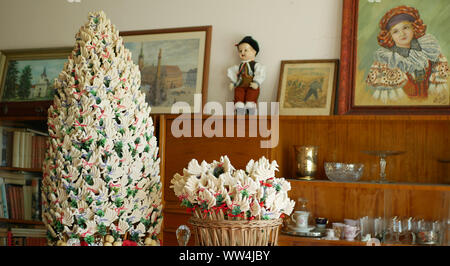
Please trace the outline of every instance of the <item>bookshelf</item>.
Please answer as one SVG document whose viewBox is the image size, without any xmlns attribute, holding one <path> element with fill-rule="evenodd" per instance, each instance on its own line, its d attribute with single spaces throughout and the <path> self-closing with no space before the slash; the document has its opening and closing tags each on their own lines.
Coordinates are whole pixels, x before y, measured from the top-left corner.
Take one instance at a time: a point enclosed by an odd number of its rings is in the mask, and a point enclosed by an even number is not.
<svg viewBox="0 0 450 266">
<path fill-rule="evenodd" d="M 46 114 L 40 114 L 36 116 L 9 116 L 3 112 L 0 115 L 0 144 L 1 148 L 0 161 L 0 246 L 41 246 L 47 244 L 45 227 L 41 217 L 40 189 L 42 178 L 42 163 L 44 159 L 46 147 L 46 141 L 48 137 L 43 135 L 47 133 L 46 122 L 47 119 Z M 0 106 L 5 103 L 0 103 Z"/>
</svg>

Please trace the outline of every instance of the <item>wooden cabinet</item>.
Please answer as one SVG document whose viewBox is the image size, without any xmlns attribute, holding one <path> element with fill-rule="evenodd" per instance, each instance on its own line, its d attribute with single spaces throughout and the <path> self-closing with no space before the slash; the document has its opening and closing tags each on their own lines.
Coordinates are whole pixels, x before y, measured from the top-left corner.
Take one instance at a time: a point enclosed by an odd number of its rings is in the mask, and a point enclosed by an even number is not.
<svg viewBox="0 0 450 266">
<path fill-rule="evenodd" d="M 423 219 L 427 221 L 439 221 L 444 228 L 445 233 L 442 236 L 442 244 L 449 245 L 450 241 L 448 234 L 448 221 L 450 217 L 450 185 L 399 183 L 383 184 L 367 182 L 338 182 L 323 180 L 308 181 L 296 180 L 290 179 L 292 189 L 289 194 L 289 197 L 294 200 L 300 197 L 308 199 L 308 209 L 313 217 L 327 217 L 330 225 L 333 222 L 344 222 L 344 219 L 358 219 L 367 216 L 373 218 L 381 217 L 385 219 L 386 221 L 395 216 L 402 218 L 413 217 L 417 219 Z M 323 244 L 319 239 L 312 242 L 301 237 L 290 237 L 288 242 L 297 243 L 308 243 L 312 245 Z M 347 245 L 348 240 L 338 242 L 329 242 L 338 245 Z"/>
<path fill-rule="evenodd" d="M 294 145 L 312 145 L 319 146 L 317 176 L 315 181 L 301 181 L 290 178 L 292 189 L 289 196 L 295 200 L 299 197 L 308 198 L 313 217 L 324 216 L 333 221 L 341 221 L 345 218 L 357 219 L 364 216 L 377 217 L 419 217 L 432 220 L 437 219 L 446 222 L 449 218 L 449 200 L 450 164 L 442 162 L 450 158 L 450 116 L 443 115 L 433 116 L 366 116 L 279 116 L 278 128 L 271 128 L 273 134 L 278 129 L 277 145 L 269 149 L 260 147 L 260 141 L 271 137 L 258 135 L 250 137 L 250 131 L 259 132 L 252 127 L 252 119 L 246 118 L 245 137 L 225 137 L 226 126 L 232 123 L 236 127 L 237 120 L 224 120 L 223 127 L 224 137 L 207 137 L 203 135 L 196 137 L 174 137 L 170 129 L 177 115 L 168 115 L 161 118 L 161 140 L 162 158 L 161 173 L 164 189 L 164 224 L 163 228 L 165 245 L 177 245 L 175 231 L 178 226 L 187 223 L 189 215 L 184 208 L 179 207 L 180 203 L 170 188 L 170 181 L 175 173 L 180 173 L 191 159 L 211 161 L 216 160 L 222 155 L 227 155 L 236 168 L 243 168 L 250 159 L 258 159 L 263 155 L 279 163 L 278 177 L 294 178 L 295 172 Z M 327 162 L 364 163 L 365 169 L 361 181 L 353 183 L 332 182 L 327 179 L 322 165 Z M 388 180 L 394 182 L 390 184 L 379 184 L 371 182 L 379 179 L 379 158 L 362 153 L 361 150 L 382 150 L 382 149 L 406 151 L 403 155 L 389 157 L 386 171 Z M 280 235 L 280 244 L 295 245 L 299 244 L 314 245 L 318 244 L 333 245 L 361 245 L 357 242 L 350 243 L 346 241 L 330 242 L 318 242 L 322 240 Z M 200 120 L 204 122 L 209 116 L 203 116 Z M 268 125 L 278 125 L 269 122 Z M 194 121 L 189 120 L 192 126 Z"/>
</svg>

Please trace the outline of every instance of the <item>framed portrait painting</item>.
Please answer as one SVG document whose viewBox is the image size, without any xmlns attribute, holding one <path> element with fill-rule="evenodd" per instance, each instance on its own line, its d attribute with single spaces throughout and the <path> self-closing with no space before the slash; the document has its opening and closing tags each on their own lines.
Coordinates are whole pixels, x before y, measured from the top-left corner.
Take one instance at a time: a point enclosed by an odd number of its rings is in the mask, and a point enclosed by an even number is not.
<svg viewBox="0 0 450 266">
<path fill-rule="evenodd" d="M 334 105 L 336 81 L 337 77 L 338 60 L 286 60 L 281 62 L 281 66 L 279 82 L 278 97 L 278 101 L 280 105 L 280 115 L 328 115 L 332 114 Z"/>
<path fill-rule="evenodd" d="M 0 115 L 5 116 L 45 116 L 48 108 L 53 100 L 54 92 L 54 80 L 60 73 L 73 48 L 52 48 L 50 49 L 12 50 L 7 50 L 0 52 L 0 89 L 1 93 L 0 104 Z"/>
<path fill-rule="evenodd" d="M 450 114 L 449 72 L 447 59 L 450 55 L 450 36 L 448 32 L 448 21 L 450 21 L 450 7 L 447 0 L 397 0 L 393 1 L 377 0 L 344 0 L 342 28 L 340 77 L 338 103 L 338 114 Z"/>
<path fill-rule="evenodd" d="M 186 103 L 189 107 L 190 112 L 195 113 L 201 112 L 207 99 L 208 73 L 209 69 L 210 49 L 212 26 L 200 26 L 194 27 L 149 30 L 121 32 L 125 47 L 131 51 L 134 63 L 138 65 L 141 72 L 141 90 L 146 94 L 146 100 L 151 106 L 151 113 L 158 114 L 171 113 L 173 103 L 181 102 Z M 202 100 L 202 105 L 194 104 L 196 97 L 200 99 L 200 95 Z"/>
</svg>

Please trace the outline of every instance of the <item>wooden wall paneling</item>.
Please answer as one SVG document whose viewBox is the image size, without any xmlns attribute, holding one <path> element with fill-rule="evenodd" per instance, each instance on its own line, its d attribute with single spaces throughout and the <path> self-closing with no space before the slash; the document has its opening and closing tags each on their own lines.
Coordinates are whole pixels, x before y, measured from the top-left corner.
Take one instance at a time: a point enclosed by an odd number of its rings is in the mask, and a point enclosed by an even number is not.
<svg viewBox="0 0 450 266">
<path fill-rule="evenodd" d="M 384 216 L 387 222 L 388 220 L 396 216 L 399 217 L 408 217 L 411 212 L 411 206 L 407 203 L 409 203 L 411 198 L 411 194 L 409 190 L 386 189 L 384 192 Z"/>
<path fill-rule="evenodd" d="M 373 131 L 373 127 L 377 126 L 377 122 L 369 125 L 360 119 L 350 121 L 344 120 L 338 121 L 339 129 L 337 130 L 342 130 L 344 135 L 342 137 L 343 143 L 338 147 L 342 153 L 342 159 L 334 160 L 338 162 L 349 163 L 363 163 L 365 166 L 365 168 L 369 168 L 367 159 L 361 151 L 368 149 L 374 145 L 374 139 L 366 132 Z M 371 173 L 365 169 L 361 178 L 361 180 L 369 180 L 372 176 L 368 173 Z"/>
<path fill-rule="evenodd" d="M 327 187 L 317 187 L 317 185 L 314 189 L 313 203 L 311 216 L 316 217 L 325 217 L 330 219 L 330 222 L 337 221 L 342 221 L 345 214 L 346 207 L 345 194 L 345 188 Z"/>
<path fill-rule="evenodd" d="M 416 168 L 415 165 L 416 163 L 417 165 L 416 156 L 420 147 L 415 143 L 417 139 L 420 134 L 417 134 L 416 130 L 419 125 L 413 121 L 404 121 L 405 127 L 404 131 L 399 134 L 400 138 L 404 139 L 406 142 L 404 149 L 405 153 L 402 158 L 401 163 L 402 161 L 402 168 L 401 180 L 408 181 L 406 180 L 411 180 L 411 181 L 415 179 L 413 176 L 418 174 L 417 171 L 412 169 Z"/>
<path fill-rule="evenodd" d="M 340 136 L 338 149 L 341 151 L 341 161 L 345 163 L 354 163 L 353 159 L 357 153 L 360 153 L 355 149 L 359 148 L 354 144 L 357 143 L 361 133 L 356 130 L 353 123 L 349 123 L 348 121 L 340 121 L 337 125 L 339 126 L 336 131 L 340 132 Z"/>
<path fill-rule="evenodd" d="M 439 167 L 443 173 L 442 175 L 443 177 L 443 183 L 450 184 L 450 148 L 449 150 L 450 144 L 450 134 L 448 134 L 450 131 L 450 117 L 449 120 L 445 124 L 443 128 L 443 132 L 445 132 L 442 136 L 442 140 L 444 144 L 441 147 L 441 149 L 438 155 L 440 160 L 444 160 L 448 163 L 438 162 Z"/>
<path fill-rule="evenodd" d="M 336 135 L 335 140 L 335 145 L 334 149 L 336 149 L 332 151 L 333 156 L 332 160 L 328 160 L 328 161 L 333 162 L 346 162 L 348 154 L 349 151 L 345 149 L 345 146 L 347 146 L 348 140 L 348 138 L 352 138 L 348 135 L 353 133 L 348 131 L 349 129 L 347 123 L 344 122 L 340 120 L 335 120 L 337 121 L 330 121 L 335 127 L 335 131 Z"/>
<path fill-rule="evenodd" d="M 324 161 L 336 161 L 348 163 L 362 163 L 366 166 L 361 181 L 379 180 L 379 157 L 368 155 L 361 152 L 363 150 L 405 150 L 404 154 L 387 157 L 387 163 L 386 172 L 388 180 L 398 182 L 443 183 L 450 183 L 448 170 L 437 161 L 437 157 L 450 158 L 449 143 L 450 122 L 448 116 L 349 116 L 285 117 L 281 116 L 280 121 L 280 139 L 279 144 L 272 153 L 273 157 L 279 163 L 281 176 L 295 178 L 295 158 L 294 145 L 319 145 L 317 180 L 327 179 L 323 169 Z"/>
<path fill-rule="evenodd" d="M 314 198 L 315 193 L 314 186 L 311 186 L 303 185 L 305 181 L 296 180 L 292 179 L 286 179 L 290 182 L 291 186 L 291 190 L 288 193 L 289 198 L 295 201 L 296 203 L 294 210 L 299 210 L 300 206 L 299 207 L 298 200 L 299 198 L 303 198 L 308 200 L 307 207 L 312 209 L 315 210 L 315 201 L 314 203 L 315 197 Z"/>
<path fill-rule="evenodd" d="M 439 153 L 439 159 L 444 160 L 448 160 L 446 161 L 450 162 L 450 149 L 447 147 L 450 147 L 450 134 L 448 134 L 450 131 L 450 117 L 446 124 L 443 127 L 444 134 L 442 134 L 442 140 L 444 144 L 444 145 L 441 146 L 441 149 Z M 449 168 L 447 168 L 446 175 L 447 184 L 450 183 Z M 448 165 L 449 167 L 450 163 L 447 163 L 447 167 Z"/>
<path fill-rule="evenodd" d="M 392 156 L 388 156 L 386 159 L 386 179 L 390 181 L 397 181 L 403 178 L 397 174 L 401 173 L 397 169 L 401 169 L 405 166 L 402 162 L 406 161 L 408 151 L 406 149 L 405 142 L 403 141 L 406 137 L 399 135 L 403 132 L 401 127 L 397 125 L 402 123 L 402 121 L 392 120 L 383 121 L 377 120 L 377 122 L 380 126 L 379 140 L 377 150 L 383 150 L 406 151 L 406 153 L 398 155 Z"/>
<path fill-rule="evenodd" d="M 447 162 L 450 162 L 450 133 L 449 135 L 450 129 L 450 117 L 443 125 L 439 130 L 443 131 L 440 137 L 443 144 L 440 146 L 438 146 L 440 149 L 437 155 L 438 157 L 437 159 L 443 160 L 447 160 Z M 439 162 L 434 162 L 438 164 L 436 168 L 440 169 L 440 176 L 441 178 L 440 182 L 446 184 L 450 184 L 450 163 L 442 163 L 438 161 Z M 438 166 L 443 166 L 443 164 L 447 167 L 440 167 Z"/>
<path fill-rule="evenodd" d="M 294 120 L 290 120 L 282 121 L 282 123 L 280 119 L 279 129 L 280 135 L 280 140 L 278 146 L 275 148 L 280 152 L 276 154 L 282 157 L 277 157 L 272 159 L 276 159 L 280 167 L 280 175 L 289 178 L 296 177 L 295 171 L 296 167 L 295 158 L 295 150 L 292 141 L 294 139 L 302 138 L 303 136 L 302 132 L 300 128 L 300 124 L 296 125 L 296 123 Z"/>
<path fill-rule="evenodd" d="M 422 218 L 426 220 L 439 220 L 443 217 L 448 217 L 449 207 L 448 197 L 445 192 L 439 191 L 424 191 L 420 190 L 418 191 L 411 191 L 409 201 L 404 203 L 409 205 L 411 210 L 408 216 Z M 434 203 L 432 207 L 430 207 L 430 203 Z"/>
<path fill-rule="evenodd" d="M 438 169 L 432 169 L 431 166 L 435 164 L 437 153 L 439 150 L 439 146 L 435 146 L 432 144 L 436 141 L 432 139 L 433 133 L 436 129 L 436 122 L 432 121 L 427 122 L 422 129 L 424 137 L 422 146 L 423 148 L 423 165 L 425 166 L 423 169 L 423 175 L 429 183 L 433 183 L 439 180 L 439 177 L 436 176 L 436 180 L 433 180 L 433 176 Z"/>
<path fill-rule="evenodd" d="M 367 216 L 372 218 L 382 216 L 384 215 L 384 199 L 384 195 L 383 191 L 379 189 L 367 188 L 344 188 L 345 193 L 344 204 L 345 207 L 343 211 L 344 214 L 341 221 L 345 218 L 354 219 L 358 219 Z"/>
<path fill-rule="evenodd" d="M 358 124 L 358 127 L 353 130 L 357 134 L 353 140 L 351 140 L 355 142 L 355 149 L 357 149 L 355 156 L 355 163 L 363 163 L 365 167 L 363 173 L 361 180 L 374 180 L 378 178 L 379 174 L 379 161 L 376 157 L 368 155 L 361 151 L 368 150 L 375 150 L 378 144 L 376 138 L 375 139 L 376 132 L 379 132 L 380 123 L 376 122 L 372 123 L 367 123 L 367 121 L 361 120 L 357 120 Z"/>
<path fill-rule="evenodd" d="M 450 120 L 446 123 L 439 123 L 439 121 L 432 121 L 427 129 L 428 136 L 427 141 L 425 145 L 426 153 L 426 160 L 425 162 L 428 168 L 426 168 L 432 172 L 435 171 L 437 176 L 436 180 L 431 179 L 430 183 L 436 182 L 446 184 L 450 184 L 450 174 L 448 170 L 447 171 L 442 167 L 442 163 L 438 161 L 441 160 L 446 159 L 450 161 L 450 143 L 449 139 L 450 127 Z M 442 144 L 443 145 L 434 145 L 435 140 L 433 138 L 433 132 L 442 132 L 437 137 Z M 433 176 L 434 174 L 430 172 L 429 176 Z M 450 165 L 448 162 L 446 166 Z"/>
<path fill-rule="evenodd" d="M 330 138 L 327 136 L 330 134 L 324 134 L 328 128 L 328 122 L 323 120 L 317 120 L 313 125 L 313 130 L 312 134 L 307 134 L 312 136 L 310 142 L 314 145 L 318 146 L 317 167 L 317 171 L 316 175 L 318 179 L 326 179 L 325 171 L 323 166 L 324 166 L 325 157 L 328 153 L 330 147 L 333 147 L 328 145 Z M 333 141 L 329 144 L 333 146 Z M 315 132 L 320 133 L 316 134 Z"/>
<path fill-rule="evenodd" d="M 408 181 L 409 180 L 413 179 L 413 175 L 423 180 L 427 178 L 425 168 L 426 167 L 424 163 L 425 159 L 425 152 L 424 154 L 425 147 L 424 147 L 427 136 L 425 135 L 425 131 L 424 127 L 428 126 L 426 122 L 419 121 L 416 123 L 411 123 L 410 126 L 414 129 L 413 134 L 414 138 L 410 138 L 409 144 L 408 151 L 410 155 L 410 159 L 413 163 L 422 165 L 422 167 L 417 168 L 415 172 L 409 172 L 410 175 L 406 177 Z M 416 143 L 413 143 L 414 139 Z M 407 137 L 409 136 L 404 136 Z"/>
<path fill-rule="evenodd" d="M 450 184 L 450 163 L 440 162 L 439 161 L 435 163 L 438 165 L 436 167 L 441 174 L 442 172 L 442 182 L 440 183 L 446 184 Z"/>
<path fill-rule="evenodd" d="M 335 162 L 339 159 L 337 152 L 338 152 L 338 148 L 339 140 L 337 137 L 338 133 L 338 131 L 336 127 L 336 121 L 330 121 L 332 122 L 324 121 L 326 125 L 326 142 L 324 146 L 327 149 L 323 151 L 323 161 L 326 162 Z M 324 176 L 325 180 L 326 178 L 325 173 Z"/>
</svg>

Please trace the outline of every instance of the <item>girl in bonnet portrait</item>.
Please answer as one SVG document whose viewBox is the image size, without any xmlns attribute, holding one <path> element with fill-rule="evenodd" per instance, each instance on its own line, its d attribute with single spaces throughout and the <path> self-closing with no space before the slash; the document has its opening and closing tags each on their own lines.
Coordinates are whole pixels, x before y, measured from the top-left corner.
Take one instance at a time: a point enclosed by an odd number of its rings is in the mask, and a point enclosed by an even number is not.
<svg viewBox="0 0 450 266">
<path fill-rule="evenodd" d="M 406 99 L 415 103 L 425 101 L 435 104 L 449 104 L 449 95 L 447 82 L 448 74 L 448 64 L 435 37 L 426 33 L 426 26 L 420 17 L 418 10 L 412 7 L 398 6 L 388 11 L 379 22 L 380 31 L 377 37 L 380 48 L 374 53 L 374 61 L 369 71 L 366 81 L 373 98 L 387 104 Z"/>
</svg>

